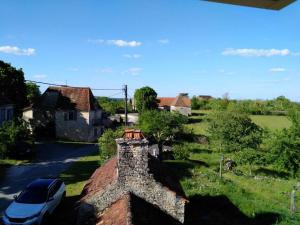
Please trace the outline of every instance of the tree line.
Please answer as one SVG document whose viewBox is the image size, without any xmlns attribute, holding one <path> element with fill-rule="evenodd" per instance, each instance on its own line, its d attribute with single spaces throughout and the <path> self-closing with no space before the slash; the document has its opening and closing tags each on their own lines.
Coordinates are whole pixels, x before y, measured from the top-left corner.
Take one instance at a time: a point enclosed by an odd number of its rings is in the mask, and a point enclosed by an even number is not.
<svg viewBox="0 0 300 225">
<path fill-rule="evenodd" d="M 200 99 L 195 96 L 191 100 L 193 110 L 197 110 L 201 109 L 206 110 L 233 110 L 238 111 L 241 113 L 245 113 L 253 115 L 288 115 L 288 110 L 295 107 L 300 110 L 300 103 L 290 101 L 289 99 L 283 96 L 280 96 L 274 99 L 270 100 L 230 100 L 226 94 L 223 98 L 218 98 L 206 100 L 207 99 Z"/>
</svg>

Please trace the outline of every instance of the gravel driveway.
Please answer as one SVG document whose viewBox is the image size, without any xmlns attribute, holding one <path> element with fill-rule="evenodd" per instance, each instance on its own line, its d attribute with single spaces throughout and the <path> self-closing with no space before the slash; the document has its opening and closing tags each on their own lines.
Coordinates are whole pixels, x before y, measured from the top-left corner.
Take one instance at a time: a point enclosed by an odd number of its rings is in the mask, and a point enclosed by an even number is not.
<svg viewBox="0 0 300 225">
<path fill-rule="evenodd" d="M 14 195 L 18 194 L 28 184 L 35 179 L 41 177 L 54 177 L 58 176 L 61 172 L 65 171 L 70 165 L 80 157 L 91 154 L 98 150 L 97 145 L 91 144 L 83 145 L 71 144 L 49 143 L 41 143 L 37 145 L 37 152 L 36 159 L 31 163 L 14 166 L 10 167 L 7 171 L 6 175 L 4 179 L 0 184 L 0 217 L 3 212 L 6 208 L 12 201 Z"/>
</svg>

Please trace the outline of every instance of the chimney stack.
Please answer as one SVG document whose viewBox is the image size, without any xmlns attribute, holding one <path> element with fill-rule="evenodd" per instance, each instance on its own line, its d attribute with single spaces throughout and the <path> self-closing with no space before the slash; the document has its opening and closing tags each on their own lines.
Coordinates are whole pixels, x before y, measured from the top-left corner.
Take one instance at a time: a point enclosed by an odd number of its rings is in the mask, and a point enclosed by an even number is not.
<svg viewBox="0 0 300 225">
<path fill-rule="evenodd" d="M 148 173 L 148 141 L 140 130 L 135 130 L 131 129 L 131 130 L 126 129 L 124 133 L 123 137 L 116 140 L 118 147 L 118 151 L 117 155 L 118 159 L 118 173 L 119 179 L 125 179 L 129 177 L 137 177 L 142 176 Z"/>
</svg>

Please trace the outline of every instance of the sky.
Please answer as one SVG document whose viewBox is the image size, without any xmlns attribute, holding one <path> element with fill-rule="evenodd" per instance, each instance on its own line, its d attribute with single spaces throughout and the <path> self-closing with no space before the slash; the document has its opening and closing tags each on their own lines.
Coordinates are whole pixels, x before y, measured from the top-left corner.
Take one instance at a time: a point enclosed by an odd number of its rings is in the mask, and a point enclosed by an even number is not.
<svg viewBox="0 0 300 225">
<path fill-rule="evenodd" d="M 300 31 L 299 27 L 300 15 L 300 0 L 280 11 L 275 11 L 214 3 L 198 0 L 53 0 L 49 1 L 43 0 L 1 0 L 0 27 L 0 59 L 17 68 L 22 68 L 28 80 L 83 87 L 120 89 L 124 84 L 128 85 L 129 97 L 133 96 L 134 90 L 143 86 L 149 86 L 156 90 L 159 96 L 169 97 L 188 92 L 190 96 L 197 95 L 209 95 L 220 97 L 228 92 L 230 99 L 269 99 L 283 95 L 295 101 L 300 101 Z M 96 96 L 122 97 L 121 91 L 93 91 Z M 47 86 L 41 84 L 40 89 L 44 91 Z"/>
</svg>

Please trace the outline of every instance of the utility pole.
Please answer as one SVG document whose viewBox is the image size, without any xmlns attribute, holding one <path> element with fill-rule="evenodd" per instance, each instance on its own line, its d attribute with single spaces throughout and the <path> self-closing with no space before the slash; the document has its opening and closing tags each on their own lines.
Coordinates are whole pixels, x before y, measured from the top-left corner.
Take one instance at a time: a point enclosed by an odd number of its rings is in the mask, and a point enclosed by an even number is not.
<svg viewBox="0 0 300 225">
<path fill-rule="evenodd" d="M 124 90 L 125 98 L 125 128 L 128 124 L 128 98 L 127 85 L 124 85 L 124 89 L 122 90 Z"/>
</svg>

